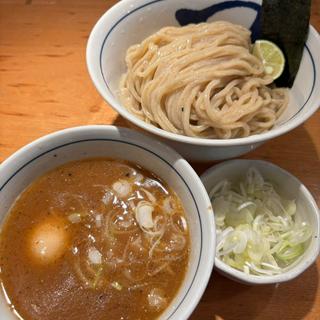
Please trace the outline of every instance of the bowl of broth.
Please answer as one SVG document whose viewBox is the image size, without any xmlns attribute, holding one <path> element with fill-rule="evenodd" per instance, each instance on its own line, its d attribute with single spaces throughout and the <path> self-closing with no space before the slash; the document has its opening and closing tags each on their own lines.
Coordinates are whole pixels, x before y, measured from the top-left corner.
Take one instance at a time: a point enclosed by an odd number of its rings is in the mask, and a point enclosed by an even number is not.
<svg viewBox="0 0 320 320">
<path fill-rule="evenodd" d="M 187 319 L 199 301 L 211 274 L 215 251 L 215 230 L 212 208 L 206 191 L 199 178 L 189 164 L 174 151 L 161 143 L 132 130 L 110 126 L 85 126 L 65 130 L 48 135 L 24 147 L 1 164 L 0 169 L 1 232 L 0 253 L 1 278 L 0 319 L 65 319 L 109 319 Z"/>
<path fill-rule="evenodd" d="M 299 69 L 292 87 L 287 83 L 280 84 L 268 75 L 269 70 L 262 68 L 263 60 L 254 56 L 252 46 L 259 35 L 261 7 L 263 3 L 268 2 L 271 7 L 268 18 L 276 18 L 280 1 L 232 1 L 208 0 L 197 1 L 165 0 L 122 0 L 104 13 L 93 28 L 88 41 L 86 55 L 88 70 L 94 84 L 101 95 L 114 109 L 132 124 L 166 142 L 188 160 L 197 161 L 221 160 L 239 156 L 251 151 L 267 141 L 290 131 L 303 123 L 318 109 L 320 86 L 319 75 L 320 69 L 320 36 L 311 25 L 306 41 L 300 41 L 302 57 Z M 280 19 L 280 25 L 288 30 L 296 30 L 297 38 L 302 29 L 294 24 L 300 21 L 296 16 L 300 12 L 304 19 L 309 15 L 300 8 L 295 15 L 289 11 L 291 27 Z M 272 22 L 268 26 L 270 33 L 277 34 L 276 26 Z M 281 41 L 271 40 L 280 46 Z M 308 31 L 308 20 L 304 26 Z M 295 6 L 289 6 L 290 11 Z M 265 37 L 260 39 L 272 40 Z M 299 42 L 294 39 L 292 43 Z"/>
</svg>

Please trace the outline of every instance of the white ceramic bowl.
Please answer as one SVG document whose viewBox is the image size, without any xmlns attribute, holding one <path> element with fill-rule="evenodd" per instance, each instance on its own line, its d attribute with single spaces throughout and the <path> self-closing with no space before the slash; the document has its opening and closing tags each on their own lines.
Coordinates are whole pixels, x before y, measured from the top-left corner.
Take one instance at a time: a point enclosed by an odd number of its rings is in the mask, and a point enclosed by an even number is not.
<svg viewBox="0 0 320 320">
<path fill-rule="evenodd" d="M 212 211 L 209 198 L 199 178 L 190 165 L 169 147 L 142 134 L 127 129 L 110 126 L 84 126 L 60 131 L 44 137 L 24 147 L 9 158 L 0 165 L 0 218 L 2 222 L 16 198 L 32 181 L 49 170 L 69 161 L 92 157 L 101 157 L 118 158 L 132 161 L 153 172 L 163 179 L 176 191 L 184 206 L 189 224 L 191 237 L 191 255 L 188 270 L 184 281 L 176 297 L 160 318 L 162 320 L 166 319 L 175 320 L 187 319 L 199 301 L 205 289 L 213 267 L 215 242 L 215 230 Z M 5 320 L 14 318 L 1 295 L 0 300 L 0 319 Z"/>
<path fill-rule="evenodd" d="M 320 244 L 320 231 L 319 210 L 315 201 L 311 194 L 308 190 L 298 179 L 288 172 L 269 162 L 258 160 L 231 160 L 215 166 L 208 170 L 200 177 L 208 192 L 220 181 L 226 179 L 236 182 L 244 178 L 246 171 L 251 167 L 257 168 L 265 178 L 276 184 L 280 193 L 285 197 L 289 199 L 296 199 L 297 209 L 297 214 L 310 224 L 313 229 L 313 234 L 308 247 L 304 253 L 292 266 L 289 270 L 282 274 L 273 276 L 262 276 L 248 275 L 227 265 L 219 259 L 215 257 L 215 268 L 221 273 L 227 277 L 236 281 L 251 284 L 263 284 L 278 283 L 288 281 L 296 277 L 307 269 L 311 264 L 315 262 L 319 254 Z"/>
<path fill-rule="evenodd" d="M 219 5 L 216 13 L 209 17 L 207 21 L 225 20 L 240 24 L 250 29 L 254 22 L 262 0 L 236 1 L 204 0 L 200 1 L 186 0 L 121 0 L 101 17 L 92 30 L 87 47 L 87 64 L 90 75 L 95 86 L 105 100 L 118 112 L 125 118 L 137 126 L 163 139 L 172 146 L 187 159 L 197 161 L 219 160 L 234 157 L 249 152 L 268 140 L 288 132 L 306 121 L 317 109 L 320 103 L 320 37 L 314 28 L 310 26 L 310 30 L 299 71 L 293 87 L 290 91 L 290 104 L 273 129 L 269 132 L 244 138 L 227 140 L 193 138 L 167 132 L 140 120 L 128 112 L 121 104 L 118 98 L 118 87 L 120 76 L 126 72 L 125 55 L 129 46 L 139 43 L 148 36 L 165 26 L 179 26 L 176 16 L 177 10 L 184 8 L 199 10 L 215 5 Z"/>
</svg>

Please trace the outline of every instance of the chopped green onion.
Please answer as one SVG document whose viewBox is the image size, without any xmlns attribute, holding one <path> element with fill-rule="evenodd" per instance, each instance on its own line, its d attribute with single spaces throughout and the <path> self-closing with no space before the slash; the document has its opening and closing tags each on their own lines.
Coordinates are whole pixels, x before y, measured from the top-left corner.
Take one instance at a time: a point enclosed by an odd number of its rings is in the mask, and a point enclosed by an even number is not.
<svg viewBox="0 0 320 320">
<path fill-rule="evenodd" d="M 119 283 L 115 281 L 116 282 L 112 282 L 111 286 L 117 290 L 120 291 L 122 290 L 122 287 Z"/>
<path fill-rule="evenodd" d="M 265 181 L 259 171 L 251 167 L 246 174 L 246 178 L 238 184 L 233 184 L 225 180 L 218 183 L 209 194 L 215 214 L 217 230 L 217 257 L 225 263 L 248 274 L 263 275 L 274 275 L 282 272 L 302 255 L 312 234 L 311 226 L 297 215 L 297 208 L 295 200 L 283 199 L 270 182 Z"/>
<path fill-rule="evenodd" d="M 92 287 L 95 288 L 96 288 L 100 279 L 101 279 L 102 274 L 103 270 L 103 266 L 100 266 L 97 271 L 95 275 L 94 282 L 93 280 Z"/>
</svg>

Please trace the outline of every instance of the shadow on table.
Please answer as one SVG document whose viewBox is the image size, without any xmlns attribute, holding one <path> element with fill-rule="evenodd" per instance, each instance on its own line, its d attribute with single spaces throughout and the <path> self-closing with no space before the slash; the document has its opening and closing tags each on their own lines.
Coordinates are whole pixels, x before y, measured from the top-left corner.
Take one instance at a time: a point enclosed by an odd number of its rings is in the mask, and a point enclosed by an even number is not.
<svg viewBox="0 0 320 320">
<path fill-rule="evenodd" d="M 276 285 L 250 286 L 237 283 L 223 277 L 215 272 L 213 273 L 206 291 L 200 303 L 190 318 L 190 320 L 254 320 L 264 320 L 285 319 L 298 320 L 303 319 L 305 315 L 309 313 L 315 302 L 318 283 L 317 265 L 313 264 L 306 273 L 295 279 L 289 282 Z"/>
<path fill-rule="evenodd" d="M 134 128 L 134 125 L 132 124 L 127 120 L 120 115 L 118 114 L 114 120 L 112 124 L 116 126 L 131 128 Z"/>
<path fill-rule="evenodd" d="M 310 135 L 303 125 L 286 134 L 269 141 L 249 154 L 243 156 L 243 158 L 261 159 L 274 162 L 278 165 L 283 167 L 290 171 L 292 169 L 296 171 L 301 171 L 301 165 L 307 163 L 311 167 L 305 169 L 313 170 L 317 168 L 312 167 L 311 163 L 318 163 L 320 158 L 320 150 L 317 151 L 313 139 L 319 140 L 318 136 L 311 137 Z"/>
</svg>

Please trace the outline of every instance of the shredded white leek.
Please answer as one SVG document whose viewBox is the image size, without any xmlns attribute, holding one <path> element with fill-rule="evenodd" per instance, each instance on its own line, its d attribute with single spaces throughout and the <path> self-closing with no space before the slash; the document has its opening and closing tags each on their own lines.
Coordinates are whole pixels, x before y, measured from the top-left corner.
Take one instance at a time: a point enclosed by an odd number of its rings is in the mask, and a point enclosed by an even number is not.
<svg viewBox="0 0 320 320">
<path fill-rule="evenodd" d="M 312 234 L 311 226 L 306 222 L 301 220 L 297 212 L 295 200 L 289 200 L 282 198 L 271 183 L 267 182 L 255 168 L 251 168 L 247 171 L 245 180 L 237 184 L 233 184 L 225 180 L 218 183 L 209 194 L 215 214 L 215 218 L 217 229 L 217 257 L 230 266 L 248 274 L 263 275 L 275 275 L 281 273 L 302 255 Z"/>
<path fill-rule="evenodd" d="M 75 224 L 73 223 L 79 223 L 81 220 L 81 214 L 79 213 L 72 213 L 74 214 L 70 214 L 68 217 L 68 219 L 71 223 Z"/>
<path fill-rule="evenodd" d="M 124 180 L 120 180 L 116 182 L 112 185 L 113 192 L 114 191 L 115 191 L 117 195 L 121 198 L 125 198 L 126 197 L 130 194 L 132 190 L 132 186 L 131 185 L 128 181 Z"/>
<path fill-rule="evenodd" d="M 102 256 L 101 254 L 96 248 L 92 247 L 90 248 L 89 248 L 88 252 L 88 256 L 90 263 L 95 264 L 101 264 L 102 262 Z"/>
<path fill-rule="evenodd" d="M 149 202 L 143 200 L 139 202 L 135 210 L 135 217 L 138 224 L 142 229 L 150 229 L 154 227 L 154 223 L 152 215 L 152 213 L 154 209 L 153 205 Z"/>
<path fill-rule="evenodd" d="M 158 310 L 164 309 L 167 304 L 167 301 L 162 290 L 157 288 L 153 288 L 148 295 L 148 300 L 150 308 Z"/>
</svg>

